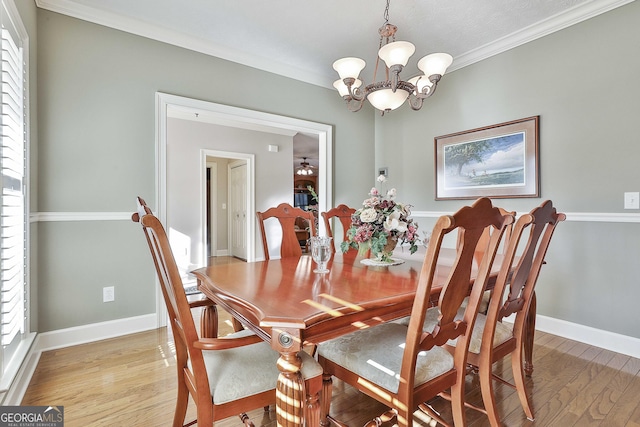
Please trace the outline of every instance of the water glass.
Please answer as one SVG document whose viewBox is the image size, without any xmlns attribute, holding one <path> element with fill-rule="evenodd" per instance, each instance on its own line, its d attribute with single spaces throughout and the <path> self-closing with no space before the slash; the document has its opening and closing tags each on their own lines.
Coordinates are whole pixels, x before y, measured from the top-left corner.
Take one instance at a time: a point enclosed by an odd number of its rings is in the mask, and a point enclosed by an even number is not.
<svg viewBox="0 0 640 427">
<path fill-rule="evenodd" d="M 330 271 L 327 267 L 327 264 L 331 257 L 332 253 L 332 237 L 320 236 L 315 236 L 310 238 L 310 241 L 312 258 L 317 264 L 317 268 L 312 271 L 315 273 L 326 273 Z"/>
</svg>

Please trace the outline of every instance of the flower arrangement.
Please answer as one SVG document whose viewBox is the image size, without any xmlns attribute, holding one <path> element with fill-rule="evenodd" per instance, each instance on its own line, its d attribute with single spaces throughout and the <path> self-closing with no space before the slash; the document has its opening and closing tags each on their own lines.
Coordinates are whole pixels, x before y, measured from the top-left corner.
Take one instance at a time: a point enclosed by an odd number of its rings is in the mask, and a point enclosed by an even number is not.
<svg viewBox="0 0 640 427">
<path fill-rule="evenodd" d="M 360 255 L 370 250 L 377 260 L 384 262 L 392 262 L 391 256 L 396 244 L 409 243 L 411 255 L 417 251 L 419 240 L 417 232 L 419 226 L 410 217 L 410 211 L 411 205 L 395 202 L 396 192 L 395 188 L 390 189 L 385 196 L 374 186 L 369 193 L 370 197 L 363 202 L 363 207 L 359 209 L 353 214 L 351 227 L 347 231 L 347 240 L 341 243 L 341 249 L 343 253 L 352 248 L 358 248 Z M 376 180 L 384 185 L 386 181 L 386 175 L 380 175 Z"/>
</svg>

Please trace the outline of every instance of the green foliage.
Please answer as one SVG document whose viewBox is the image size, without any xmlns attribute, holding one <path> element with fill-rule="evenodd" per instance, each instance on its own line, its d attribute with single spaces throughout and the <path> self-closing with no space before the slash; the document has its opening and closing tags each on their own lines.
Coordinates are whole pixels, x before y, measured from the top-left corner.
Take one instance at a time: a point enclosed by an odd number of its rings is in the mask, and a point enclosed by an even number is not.
<svg viewBox="0 0 640 427">
<path fill-rule="evenodd" d="M 455 166 L 456 168 L 457 175 L 460 175 L 463 166 L 473 161 L 478 162 L 483 162 L 483 154 L 490 148 L 490 144 L 489 140 L 481 140 L 468 143 L 446 146 L 444 150 L 445 160 L 445 164 Z"/>
</svg>

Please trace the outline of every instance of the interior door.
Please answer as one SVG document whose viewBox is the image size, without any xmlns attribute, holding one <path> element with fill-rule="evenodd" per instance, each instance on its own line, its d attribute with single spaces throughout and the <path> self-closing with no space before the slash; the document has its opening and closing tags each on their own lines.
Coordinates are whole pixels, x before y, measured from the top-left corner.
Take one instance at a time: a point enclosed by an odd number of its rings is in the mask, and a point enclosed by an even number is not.
<svg viewBox="0 0 640 427">
<path fill-rule="evenodd" d="M 247 259 L 247 237 L 246 233 L 247 225 L 247 208 L 246 204 L 247 196 L 247 166 L 245 161 L 232 162 L 229 166 L 229 213 L 230 217 L 229 238 L 231 251 L 230 255 L 245 260 Z"/>
</svg>

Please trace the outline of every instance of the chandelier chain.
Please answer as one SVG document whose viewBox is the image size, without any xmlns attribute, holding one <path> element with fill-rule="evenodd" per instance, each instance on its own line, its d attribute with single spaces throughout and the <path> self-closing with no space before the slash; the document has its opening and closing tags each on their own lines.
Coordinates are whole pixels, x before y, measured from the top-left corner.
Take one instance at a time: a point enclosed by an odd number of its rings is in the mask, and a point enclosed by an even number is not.
<svg viewBox="0 0 640 427">
<path fill-rule="evenodd" d="M 389 23 L 389 12 L 390 0 L 387 0 L 386 5 L 386 6 L 383 17 L 384 17 L 385 21 L 385 25 Z"/>
</svg>

